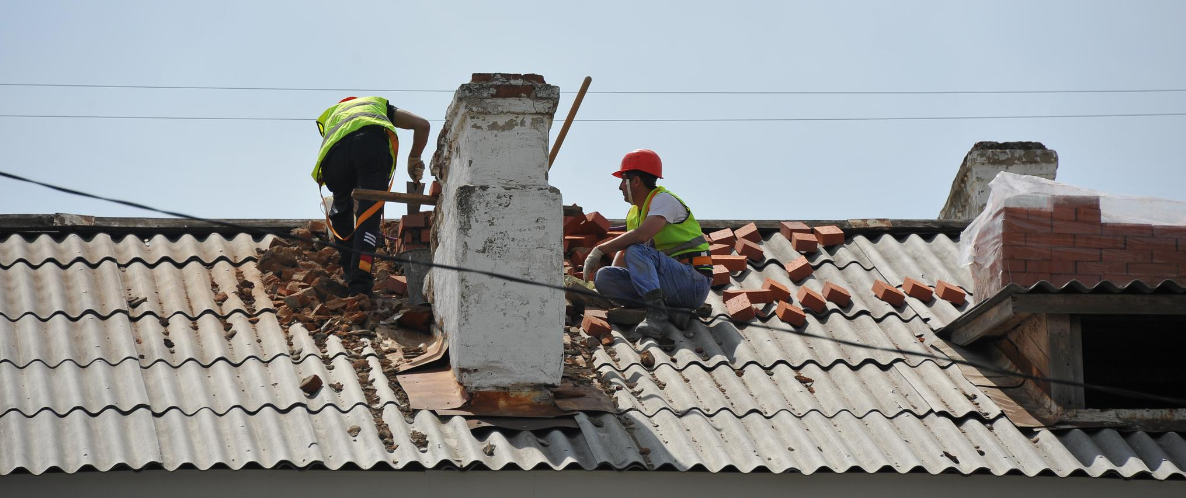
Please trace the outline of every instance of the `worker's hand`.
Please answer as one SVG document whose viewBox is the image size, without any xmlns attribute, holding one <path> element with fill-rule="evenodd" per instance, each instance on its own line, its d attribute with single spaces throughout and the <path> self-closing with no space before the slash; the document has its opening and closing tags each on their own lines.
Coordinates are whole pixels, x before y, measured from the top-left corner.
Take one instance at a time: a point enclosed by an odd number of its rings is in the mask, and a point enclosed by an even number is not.
<svg viewBox="0 0 1186 498">
<path fill-rule="evenodd" d="M 418 183 L 422 180 L 425 167 L 424 162 L 419 157 L 408 157 L 408 171 L 410 179 Z"/>
<path fill-rule="evenodd" d="M 586 281 L 593 281 L 595 275 L 601 260 L 604 256 L 604 253 L 598 246 L 590 252 L 585 261 L 583 267 L 583 276 Z"/>
</svg>

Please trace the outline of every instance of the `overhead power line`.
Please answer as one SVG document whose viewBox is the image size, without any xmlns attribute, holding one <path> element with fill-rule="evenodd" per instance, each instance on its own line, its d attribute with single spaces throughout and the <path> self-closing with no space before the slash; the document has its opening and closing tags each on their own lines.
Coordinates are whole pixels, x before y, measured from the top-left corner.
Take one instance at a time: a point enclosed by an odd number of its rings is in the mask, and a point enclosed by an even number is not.
<svg viewBox="0 0 1186 498">
<path fill-rule="evenodd" d="M 1146 88 L 1142 89 L 1031 89 L 1009 90 L 824 90 L 817 91 L 807 90 L 607 90 L 586 92 L 590 94 L 617 95 L 986 95 L 999 94 L 1003 95 L 1024 94 L 1102 94 L 1185 93 L 1186 88 Z M 452 93 L 456 89 L 394 88 L 344 88 L 320 87 L 227 86 L 183 85 L 105 84 L 67 83 L 38 83 L 11 82 L 0 83 L 0 87 L 82 88 L 109 89 L 201 90 L 248 91 L 340 92 L 379 93 Z"/>
<path fill-rule="evenodd" d="M 1133 390 L 1019 372 L 992 365 L 923 352 L 913 351 L 827 336 L 804 330 L 771 326 L 761 323 L 735 320 L 730 317 L 720 317 L 716 319 L 736 326 L 757 328 L 793 334 L 813 339 L 823 340 L 861 349 L 887 352 L 973 367 L 981 370 L 1032 381 L 1072 386 L 1127 397 L 1181 405 L 1186 405 L 1186 399 L 1182 399 Z M 249 233 L 275 236 L 284 239 L 316 246 L 346 249 L 335 242 L 327 242 L 312 238 L 299 237 L 286 233 L 241 225 L 223 220 L 213 220 L 161 209 L 130 201 L 102 196 L 26 178 L 12 173 L 0 171 L 0 176 L 20 182 L 36 185 L 72 195 L 113 203 L 175 217 L 208 223 Z M 360 253 L 378 259 L 400 263 L 419 264 L 437 269 L 482 275 L 501 280 L 554 290 L 560 292 L 569 292 L 601 298 L 600 294 L 587 289 L 574 289 L 496 272 L 432 262 L 415 261 L 391 255 L 363 251 Z M 670 312 L 694 314 L 695 310 L 684 308 L 669 308 Z M 642 300 L 632 300 L 629 304 L 644 306 Z"/>
<path fill-rule="evenodd" d="M 1103 118 L 1134 117 L 1161 117 L 1186 116 L 1186 112 L 1168 112 L 1164 113 L 1106 113 L 1084 114 L 1030 115 L 995 115 L 937 116 L 878 116 L 856 117 L 780 117 L 726 118 L 593 118 L 575 119 L 574 122 L 609 123 L 690 123 L 795 122 L 892 121 L 961 120 L 1048 119 Z M 0 114 L 0 118 L 95 119 L 181 120 L 216 121 L 220 120 L 239 121 L 313 121 L 313 118 L 241 116 L 179 116 L 157 115 L 72 115 L 24 114 Z M 444 120 L 430 120 L 438 123 Z"/>
</svg>

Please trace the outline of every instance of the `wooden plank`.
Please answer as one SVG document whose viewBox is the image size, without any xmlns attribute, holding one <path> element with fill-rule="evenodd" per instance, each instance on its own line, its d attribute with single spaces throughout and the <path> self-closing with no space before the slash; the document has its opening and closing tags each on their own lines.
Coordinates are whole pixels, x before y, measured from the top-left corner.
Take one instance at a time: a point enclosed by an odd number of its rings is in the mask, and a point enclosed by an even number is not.
<svg viewBox="0 0 1186 498">
<path fill-rule="evenodd" d="M 995 305 L 953 331 L 950 340 L 956 344 L 963 346 L 970 344 L 982 338 L 1004 334 L 1028 315 L 1019 316 L 1014 313 L 1012 299 L 1004 299 Z"/>
<path fill-rule="evenodd" d="M 1078 318 L 1065 314 L 1049 314 L 1047 318 L 1047 330 L 1050 337 L 1050 375 L 1055 378 L 1082 382 L 1082 363 L 1080 335 L 1076 329 Z M 1052 398 L 1066 409 L 1084 408 L 1084 391 L 1082 387 L 1056 383 L 1052 383 Z"/>
<path fill-rule="evenodd" d="M 1106 314 L 1186 314 L 1186 294 L 1020 294 L 1012 297 L 1014 313 Z"/>
<path fill-rule="evenodd" d="M 409 204 L 435 205 L 437 198 L 432 196 L 417 194 L 411 194 L 378 190 L 360 189 L 354 189 L 351 196 L 356 200 L 364 200 L 393 202 Z"/>
</svg>

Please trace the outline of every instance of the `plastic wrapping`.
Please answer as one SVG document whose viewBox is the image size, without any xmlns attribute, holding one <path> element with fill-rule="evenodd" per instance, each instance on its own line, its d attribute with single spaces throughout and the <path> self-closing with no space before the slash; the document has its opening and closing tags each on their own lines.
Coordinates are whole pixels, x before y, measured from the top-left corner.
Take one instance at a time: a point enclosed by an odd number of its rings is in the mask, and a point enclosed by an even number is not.
<svg viewBox="0 0 1186 498">
<path fill-rule="evenodd" d="M 1001 172 L 991 182 L 986 207 L 961 234 L 959 260 L 961 266 L 972 266 L 975 293 L 984 299 L 1009 283 L 1028 285 L 1045 279 L 1059 286 L 1075 279 L 1089 286 L 1102 280 L 1110 280 L 1122 285 L 1134 279 L 1157 283 L 1166 279 L 1183 281 L 1182 273 L 1186 268 L 1186 212 L 1186 202 L 1144 197 L 1114 195 L 1064 184 L 1037 177 Z"/>
</svg>

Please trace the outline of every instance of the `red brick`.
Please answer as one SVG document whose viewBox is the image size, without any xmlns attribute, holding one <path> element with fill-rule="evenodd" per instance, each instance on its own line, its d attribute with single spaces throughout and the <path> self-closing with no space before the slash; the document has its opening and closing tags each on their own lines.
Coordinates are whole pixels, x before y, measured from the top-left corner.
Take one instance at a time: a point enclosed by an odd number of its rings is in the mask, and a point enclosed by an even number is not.
<svg viewBox="0 0 1186 498">
<path fill-rule="evenodd" d="M 843 245 L 845 241 L 845 236 L 843 231 L 839 228 L 835 226 L 822 226 L 813 228 L 813 232 L 819 244 L 825 246 Z"/>
<path fill-rule="evenodd" d="M 809 276 L 813 273 L 813 269 L 806 257 L 800 256 L 786 266 L 788 273 L 788 275 L 792 282 L 798 282 Z"/>
<path fill-rule="evenodd" d="M 1027 219 L 1038 221 L 1048 221 L 1052 219 L 1052 213 L 1051 209 L 1045 208 L 1026 208 Z"/>
<path fill-rule="evenodd" d="M 1041 260 L 1047 260 L 1051 259 L 1051 253 L 1052 249 L 1048 248 L 1027 246 L 1005 246 L 1002 251 L 1005 258 L 1010 259 Z"/>
<path fill-rule="evenodd" d="M 434 197 L 438 197 L 441 195 L 443 188 L 439 181 L 434 180 L 431 184 L 429 190 L 429 195 Z"/>
<path fill-rule="evenodd" d="M 590 336 L 599 338 L 611 335 L 612 329 L 605 317 L 605 312 L 600 310 L 595 310 L 587 309 L 583 318 L 581 328 Z"/>
<path fill-rule="evenodd" d="M 727 268 L 722 265 L 713 265 L 713 275 L 711 285 L 712 287 L 716 287 L 730 284 L 730 273 Z"/>
<path fill-rule="evenodd" d="M 745 256 L 737 255 L 713 255 L 711 257 L 714 265 L 721 265 L 728 269 L 729 271 L 734 273 L 744 271 L 747 267 L 747 259 Z"/>
<path fill-rule="evenodd" d="M 742 293 L 731 299 L 724 301 L 729 315 L 732 319 L 742 321 L 749 321 L 754 319 L 756 315 L 755 310 L 748 298 L 746 294 Z"/>
<path fill-rule="evenodd" d="M 1180 241 L 1186 239 L 1186 226 L 1158 225 L 1153 227 L 1153 237 L 1171 237 L 1176 238 Z"/>
<path fill-rule="evenodd" d="M 738 254 L 747 257 L 750 261 L 759 262 L 764 259 L 764 254 L 762 248 L 757 244 L 747 239 L 738 239 L 734 248 Z"/>
<path fill-rule="evenodd" d="M 1053 223 L 1051 229 L 1052 233 L 1075 234 L 1083 234 L 1098 235 L 1101 233 L 1102 225 L 1098 223 L 1077 221 L 1059 221 Z"/>
<path fill-rule="evenodd" d="M 397 295 L 407 295 L 407 284 L 405 276 L 400 275 L 398 276 L 390 276 L 382 283 L 384 284 L 383 288 Z"/>
<path fill-rule="evenodd" d="M 1076 210 L 1074 207 L 1064 206 L 1054 206 L 1052 213 L 1052 220 L 1057 221 L 1076 221 Z"/>
<path fill-rule="evenodd" d="M 1107 249 L 1121 249 L 1125 247 L 1125 241 L 1124 237 L 1114 236 L 1090 235 L 1075 235 L 1075 247 Z"/>
<path fill-rule="evenodd" d="M 938 279 L 934 292 L 941 298 L 957 306 L 963 305 L 966 301 L 966 291 L 955 285 Z"/>
<path fill-rule="evenodd" d="M 401 234 L 405 230 L 411 228 L 422 228 L 428 226 L 429 222 L 429 215 L 432 212 L 421 212 L 402 216 L 400 226 L 400 230 Z"/>
<path fill-rule="evenodd" d="M 763 283 L 762 289 L 767 289 L 771 291 L 775 300 L 778 301 L 790 301 L 791 295 L 789 288 L 785 285 L 769 277 L 767 277 Z"/>
<path fill-rule="evenodd" d="M 1028 244 L 1027 237 L 1036 235 L 1038 234 L 1026 234 L 1023 232 L 1001 232 L 1001 244 L 1008 246 L 1023 246 Z"/>
<path fill-rule="evenodd" d="M 1108 235 L 1135 236 L 1140 237 L 1152 237 L 1154 233 L 1152 225 L 1136 224 L 1126 224 L 1106 223 L 1102 225 L 1101 235 Z"/>
<path fill-rule="evenodd" d="M 431 230 L 426 229 L 421 231 L 420 238 L 420 242 L 425 243 L 430 243 L 431 239 Z"/>
<path fill-rule="evenodd" d="M 599 237 L 595 235 L 565 235 L 565 240 L 568 244 L 570 248 L 585 247 L 593 247 L 597 244 Z"/>
<path fill-rule="evenodd" d="M 763 304 L 775 301 L 775 294 L 769 289 L 765 289 L 755 290 L 729 289 L 724 291 L 722 297 L 723 301 L 728 301 L 739 295 L 745 294 L 751 304 Z"/>
<path fill-rule="evenodd" d="M 872 290 L 877 298 L 895 307 L 904 305 L 904 293 L 896 288 L 885 282 L 880 280 L 875 280 Z"/>
<path fill-rule="evenodd" d="M 711 244 L 709 250 L 710 254 L 715 255 L 733 255 L 733 246 L 724 244 Z"/>
<path fill-rule="evenodd" d="M 1077 269 L 1075 261 L 1042 261 L 1030 260 L 1026 262 L 1025 272 L 1032 273 L 1075 273 Z"/>
<path fill-rule="evenodd" d="M 1100 208 L 1086 208 L 1082 207 L 1080 208 L 1076 208 L 1076 221 L 1085 222 L 1098 224 L 1102 222 L 1102 214 Z"/>
<path fill-rule="evenodd" d="M 1158 263 L 1169 263 L 1173 264 L 1186 265 L 1186 251 L 1180 251 L 1156 250 L 1151 252 L 1151 262 Z"/>
<path fill-rule="evenodd" d="M 563 233 L 566 235 L 577 235 L 581 233 L 583 225 L 587 223 L 585 216 L 566 216 L 563 227 Z"/>
<path fill-rule="evenodd" d="M 811 234 L 794 233 L 791 238 L 792 248 L 797 251 L 803 253 L 812 253 L 818 250 L 817 246 L 818 242 L 815 236 Z"/>
<path fill-rule="evenodd" d="M 583 268 L 584 263 L 592 249 L 588 247 L 577 247 L 572 250 L 572 255 L 570 260 L 575 268 Z"/>
<path fill-rule="evenodd" d="M 842 287 L 829 282 L 823 288 L 822 293 L 826 300 L 834 303 L 843 308 L 849 306 L 851 303 L 851 295 L 847 290 Z"/>
<path fill-rule="evenodd" d="M 1114 249 L 1105 249 L 1101 251 L 1101 260 L 1107 262 L 1123 262 L 1127 263 L 1134 262 L 1153 262 L 1152 255 L 1154 251 L 1146 250 Z"/>
<path fill-rule="evenodd" d="M 1096 285 L 1101 281 L 1101 277 L 1097 275 L 1065 274 L 1051 274 L 1049 280 L 1053 285 L 1061 287 L 1072 281 L 1076 281 L 1086 286 L 1090 287 Z"/>
<path fill-rule="evenodd" d="M 1128 267 L 1129 263 L 1119 262 L 1078 262 L 1076 265 L 1076 273 L 1081 274 L 1093 274 L 1097 275 L 1110 274 L 1124 274 L 1129 272 Z M 1059 272 L 1062 273 L 1069 273 L 1067 272 Z"/>
<path fill-rule="evenodd" d="M 818 314 L 824 313 L 826 310 L 826 302 L 823 296 L 816 292 L 806 287 L 800 287 L 799 291 L 796 297 L 802 307 L 809 309 Z"/>
<path fill-rule="evenodd" d="M 806 323 L 806 314 L 803 309 L 784 301 L 778 303 L 775 313 L 781 321 L 796 327 L 803 327 Z"/>
<path fill-rule="evenodd" d="M 1132 250 L 1176 250 L 1176 240 L 1172 238 L 1153 236 L 1155 237 L 1126 237 L 1126 248 Z"/>
<path fill-rule="evenodd" d="M 1099 249 L 1083 248 L 1054 248 L 1050 250 L 1050 259 L 1058 261 L 1100 261 L 1100 256 L 1101 252 Z"/>
<path fill-rule="evenodd" d="M 1070 247 L 1075 246 L 1076 236 L 1072 234 L 1025 234 L 1025 245 L 1052 247 Z"/>
<path fill-rule="evenodd" d="M 928 302 L 932 299 L 933 291 L 930 287 L 918 281 L 908 277 L 906 277 L 902 285 L 902 289 L 906 294 L 924 302 Z"/>
<path fill-rule="evenodd" d="M 799 233 L 810 234 L 812 233 L 812 229 L 802 222 L 797 222 L 785 221 L 780 224 L 780 232 L 786 240 L 790 240 L 793 233 Z"/>
<path fill-rule="evenodd" d="M 1178 273 L 1177 265 L 1170 263 L 1128 263 L 1128 273 L 1133 274 L 1157 276 L 1165 276 L 1165 278 L 1174 278 Z"/>
<path fill-rule="evenodd" d="M 583 227 L 591 234 L 597 235 L 599 237 L 603 237 L 609 230 L 610 224 L 608 220 L 598 212 L 595 211 L 586 215 L 586 222 Z"/>
<path fill-rule="evenodd" d="M 715 244 L 725 244 L 731 246 L 735 245 L 736 239 L 734 233 L 731 229 L 725 228 L 708 234 L 708 237 L 711 242 Z"/>
<path fill-rule="evenodd" d="M 761 236 L 755 224 L 751 222 L 735 230 L 734 235 L 739 239 L 743 239 L 751 241 L 755 243 L 760 243 L 762 240 Z"/>
<path fill-rule="evenodd" d="M 1017 216 L 1009 215 L 1003 218 L 1002 227 L 1002 231 L 1006 233 L 1012 232 L 1031 233 L 1051 233 L 1051 221 L 1047 220 L 1030 220 L 1026 215 Z"/>
<path fill-rule="evenodd" d="M 1090 208 L 1099 209 L 1099 196 L 1082 196 L 1060 195 L 1050 197 L 1054 208 L 1063 207 L 1068 207 L 1077 209 L 1082 208 Z"/>
</svg>

